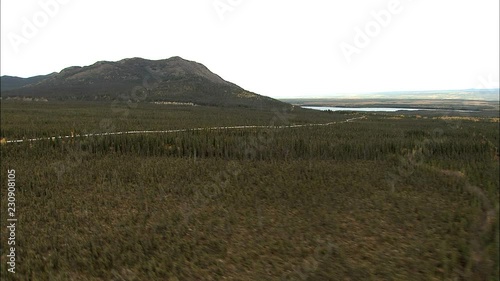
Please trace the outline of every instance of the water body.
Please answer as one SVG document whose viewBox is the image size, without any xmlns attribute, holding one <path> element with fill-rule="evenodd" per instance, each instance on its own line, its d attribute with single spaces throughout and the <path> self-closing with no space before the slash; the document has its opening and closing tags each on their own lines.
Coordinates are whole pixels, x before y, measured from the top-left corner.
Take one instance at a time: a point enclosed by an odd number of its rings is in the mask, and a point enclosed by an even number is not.
<svg viewBox="0 0 500 281">
<path fill-rule="evenodd" d="M 435 111 L 440 110 L 445 111 L 468 112 L 475 112 L 477 111 L 469 110 L 459 110 L 443 109 L 409 108 L 397 108 L 375 107 L 334 107 L 312 106 L 302 106 L 302 108 L 312 109 L 326 111 L 326 110 L 337 111 L 352 111 L 375 112 L 386 112 L 407 111 L 415 111 L 422 110 Z"/>
<path fill-rule="evenodd" d="M 302 106 L 303 108 L 319 110 L 326 111 L 326 110 L 337 111 L 355 111 L 376 112 L 395 112 L 401 110 L 413 111 L 422 110 L 432 110 L 432 109 L 410 108 L 394 108 L 372 107 L 354 107 L 356 108 L 350 107 L 334 107 L 312 106 Z"/>
</svg>

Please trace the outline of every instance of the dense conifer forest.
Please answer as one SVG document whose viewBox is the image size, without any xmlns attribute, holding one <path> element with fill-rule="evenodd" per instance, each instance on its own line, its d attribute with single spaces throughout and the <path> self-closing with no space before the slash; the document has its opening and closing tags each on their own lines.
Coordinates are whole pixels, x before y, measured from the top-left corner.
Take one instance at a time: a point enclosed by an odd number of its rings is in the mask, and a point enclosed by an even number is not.
<svg viewBox="0 0 500 281">
<path fill-rule="evenodd" d="M 419 115 L 390 113 L 320 112 L 298 108 L 270 110 L 153 104 L 115 105 L 87 102 L 38 102 L 2 101 L 1 148 L 2 179 L 6 179 L 8 170 L 15 169 L 17 226 L 16 233 L 17 274 L 9 276 L 5 269 L 8 251 L 7 240 L 2 240 L 2 279 L 21 280 L 498 280 L 499 262 L 499 121 L 497 117 Z M 1 237 L 8 237 L 6 204 L 7 188 L 2 188 Z M 166 132 L 83 136 L 87 134 L 136 130 L 180 130 Z M 50 139 L 34 141 L 26 139 L 42 137 Z M 256 127 L 217 128 L 249 125 Z M 6 142 L 25 139 L 18 143 Z"/>
</svg>

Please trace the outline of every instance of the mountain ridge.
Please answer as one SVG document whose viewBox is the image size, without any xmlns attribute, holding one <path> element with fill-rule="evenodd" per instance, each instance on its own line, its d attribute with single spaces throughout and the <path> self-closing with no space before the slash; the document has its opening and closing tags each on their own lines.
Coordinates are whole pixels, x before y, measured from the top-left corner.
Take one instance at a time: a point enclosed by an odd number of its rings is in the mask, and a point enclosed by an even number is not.
<svg viewBox="0 0 500 281">
<path fill-rule="evenodd" d="M 127 58 L 117 61 L 99 61 L 87 66 L 73 66 L 67 67 L 56 73 L 26 78 L 7 76 L 2 76 L 2 98 L 15 97 L 23 97 L 44 98 L 58 100 L 112 100 L 129 96 L 139 96 L 141 101 L 158 102 L 187 102 L 201 105 L 220 106 L 234 106 L 264 108 L 287 107 L 292 105 L 248 91 L 235 84 L 225 80 L 211 71 L 203 64 L 193 61 L 186 60 L 176 55 L 168 59 L 152 60 L 137 57 Z"/>
</svg>

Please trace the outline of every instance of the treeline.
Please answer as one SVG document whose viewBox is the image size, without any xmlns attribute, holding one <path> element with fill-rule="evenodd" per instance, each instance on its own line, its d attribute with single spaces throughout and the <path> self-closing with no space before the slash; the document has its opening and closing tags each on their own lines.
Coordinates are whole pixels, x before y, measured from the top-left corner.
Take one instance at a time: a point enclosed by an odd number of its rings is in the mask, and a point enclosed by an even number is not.
<svg viewBox="0 0 500 281">
<path fill-rule="evenodd" d="M 340 121 L 360 115 L 352 114 L 332 113 L 320 112 L 316 110 L 307 110 L 296 107 L 292 109 L 279 107 L 272 110 L 263 110 L 244 108 L 174 105 L 161 105 L 149 103 L 130 103 L 121 99 L 108 102 L 59 102 L 37 103 L 14 101 L 1 101 L 2 113 L 2 123 L 0 129 L 0 137 L 8 140 L 44 137 L 63 136 L 75 134 L 100 133 L 139 130 L 159 130 L 182 129 L 222 126 L 231 126 L 254 125 L 263 126 L 320 123 L 328 123 L 334 121 Z"/>
<path fill-rule="evenodd" d="M 67 138 L 20 144 L 8 144 L 12 146 L 29 146 L 28 152 L 43 155 L 49 150 L 63 151 L 68 147 L 93 154 L 103 155 L 108 153 L 125 154 L 135 154 L 143 156 L 155 156 L 199 158 L 216 158 L 240 160 L 245 159 L 265 160 L 298 159 L 370 160 L 387 160 L 390 156 L 403 154 L 410 150 L 416 150 L 421 156 L 433 161 L 448 161 L 452 160 L 473 162 L 493 159 L 498 151 L 495 145 L 496 137 L 493 132 L 486 135 L 476 129 L 469 131 L 466 127 L 460 130 L 449 129 L 436 131 L 412 128 L 393 130 L 390 124 L 397 121 L 379 121 L 380 129 L 373 130 L 373 121 L 359 121 L 351 123 L 341 123 L 328 126 L 316 126 L 296 128 L 240 129 L 203 130 L 173 133 L 163 133 Z M 488 132 L 495 124 L 485 124 L 484 131 Z M 24 147 L 19 149 L 11 148 L 14 153 L 23 153 Z M 428 121 L 434 125 L 440 125 L 435 121 Z"/>
</svg>

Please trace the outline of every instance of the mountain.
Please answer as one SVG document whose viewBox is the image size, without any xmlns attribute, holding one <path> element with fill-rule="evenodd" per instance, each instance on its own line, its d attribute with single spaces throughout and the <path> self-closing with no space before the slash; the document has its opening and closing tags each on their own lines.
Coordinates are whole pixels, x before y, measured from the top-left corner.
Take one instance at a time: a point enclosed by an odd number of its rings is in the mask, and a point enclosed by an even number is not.
<svg viewBox="0 0 500 281">
<path fill-rule="evenodd" d="M 111 100 L 120 99 L 124 100 L 154 102 L 160 101 L 171 102 L 193 103 L 199 105 L 224 106 L 233 106 L 259 108 L 289 107 L 290 105 L 280 101 L 248 91 L 230 82 L 226 81 L 212 72 L 202 64 L 176 57 L 162 60 L 150 60 L 139 58 L 124 59 L 116 62 L 104 61 L 97 62 L 92 65 L 83 67 L 75 66 L 66 68 L 57 73 L 18 80 L 13 77 L 2 76 L 2 98 L 9 97 L 28 97 L 39 98 L 43 97 L 51 100 Z M 4 81 L 8 82 L 4 88 Z"/>
<path fill-rule="evenodd" d="M 48 74 L 50 75 L 40 75 L 27 78 L 23 78 L 14 76 L 1 76 L 0 84 L 1 86 L 1 91 L 6 91 L 23 87 L 24 86 L 32 84 L 35 84 L 47 78 L 53 74 Z"/>
</svg>

